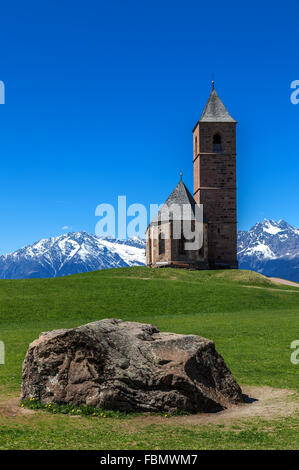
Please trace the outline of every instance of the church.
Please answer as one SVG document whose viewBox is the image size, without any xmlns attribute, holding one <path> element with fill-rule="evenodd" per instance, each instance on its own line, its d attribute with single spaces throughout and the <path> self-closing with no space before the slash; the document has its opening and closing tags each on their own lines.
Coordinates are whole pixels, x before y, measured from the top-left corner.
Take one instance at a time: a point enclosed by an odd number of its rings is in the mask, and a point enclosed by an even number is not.
<svg viewBox="0 0 299 470">
<path fill-rule="evenodd" d="M 236 127 L 237 121 L 233 119 L 219 97 L 212 81 L 212 89 L 208 100 L 199 120 L 193 130 L 193 167 L 194 181 L 193 196 L 181 179 L 158 213 L 153 219 L 147 229 L 146 236 L 146 264 L 151 267 L 177 267 L 193 269 L 238 269 L 237 252 L 237 218 L 236 175 Z M 173 205 L 182 209 L 181 216 L 181 223 L 189 222 L 195 231 L 201 230 L 201 243 L 199 247 L 194 248 L 184 236 L 183 231 L 179 237 L 173 235 L 177 217 L 170 211 Z M 202 208 L 202 218 L 200 224 L 195 224 L 198 207 Z M 163 217 L 164 210 L 168 210 L 168 218 Z M 185 208 L 189 209 L 186 213 Z"/>
</svg>

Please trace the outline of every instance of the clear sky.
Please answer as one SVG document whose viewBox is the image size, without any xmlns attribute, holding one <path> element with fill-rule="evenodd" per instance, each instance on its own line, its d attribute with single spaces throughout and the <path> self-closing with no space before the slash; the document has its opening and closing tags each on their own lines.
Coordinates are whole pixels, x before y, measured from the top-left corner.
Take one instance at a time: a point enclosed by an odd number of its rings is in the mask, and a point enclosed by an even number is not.
<svg viewBox="0 0 299 470">
<path fill-rule="evenodd" d="M 290 103 L 290 83 L 299 78 L 298 57 L 299 2 L 181 1 L 119 1 L 85 0 L 17 1 L 1 2 L 0 55 L 0 78 L 6 86 L 6 104 L 0 106 L 1 216 L 0 253 L 6 253 L 43 238 L 59 235 L 66 231 L 88 231 L 94 233 L 96 221 L 95 208 L 100 203 L 116 203 L 118 195 L 126 195 L 128 203 L 163 203 L 176 184 L 182 168 L 186 185 L 193 191 L 192 162 L 192 129 L 199 118 L 210 92 L 212 73 L 215 77 L 215 88 L 232 116 L 238 120 L 238 220 L 240 229 L 247 229 L 263 218 L 283 219 L 299 227 L 299 145 L 298 140 L 299 106 Z"/>
</svg>

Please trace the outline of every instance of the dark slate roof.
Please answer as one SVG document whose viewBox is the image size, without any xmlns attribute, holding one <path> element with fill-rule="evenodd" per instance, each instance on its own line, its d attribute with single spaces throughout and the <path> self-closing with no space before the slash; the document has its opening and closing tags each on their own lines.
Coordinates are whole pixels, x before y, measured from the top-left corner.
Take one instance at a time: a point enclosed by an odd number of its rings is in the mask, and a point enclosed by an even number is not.
<svg viewBox="0 0 299 470">
<path fill-rule="evenodd" d="M 199 122 L 237 122 L 230 115 L 222 102 L 219 97 L 214 88 L 213 88 L 207 103 L 201 116 Z"/>
<path fill-rule="evenodd" d="M 170 208 L 173 204 L 177 204 L 181 209 L 187 205 L 191 206 L 191 220 L 195 219 L 195 206 L 197 205 L 193 197 L 186 186 L 182 180 L 180 181 L 168 198 L 164 204 L 156 215 L 150 223 L 156 223 L 160 220 L 163 220 L 163 212 L 166 208 Z M 173 216 L 170 215 L 170 220 L 173 220 Z"/>
<path fill-rule="evenodd" d="M 168 198 L 165 203 L 165 204 L 169 206 L 174 203 L 181 205 L 186 204 L 190 204 L 194 212 L 195 201 L 193 197 L 184 183 L 181 178 L 181 180 L 180 181 Z"/>
</svg>

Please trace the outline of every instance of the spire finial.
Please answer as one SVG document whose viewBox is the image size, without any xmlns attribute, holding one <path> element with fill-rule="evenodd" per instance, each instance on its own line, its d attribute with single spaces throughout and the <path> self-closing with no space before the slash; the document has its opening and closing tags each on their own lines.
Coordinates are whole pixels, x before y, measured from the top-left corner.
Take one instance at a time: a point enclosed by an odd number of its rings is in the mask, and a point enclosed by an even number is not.
<svg viewBox="0 0 299 470">
<path fill-rule="evenodd" d="M 212 90 L 214 90 L 215 78 L 215 73 L 213 73 L 211 74 L 212 82 Z"/>
<path fill-rule="evenodd" d="M 180 179 L 182 180 L 183 173 L 181 169 L 180 174 Z"/>
</svg>

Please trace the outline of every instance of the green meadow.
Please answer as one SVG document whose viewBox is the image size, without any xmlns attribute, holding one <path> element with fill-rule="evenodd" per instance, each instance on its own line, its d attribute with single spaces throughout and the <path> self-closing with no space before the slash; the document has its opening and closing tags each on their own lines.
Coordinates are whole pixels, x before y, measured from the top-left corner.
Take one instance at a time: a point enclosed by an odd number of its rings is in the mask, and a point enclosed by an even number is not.
<svg viewBox="0 0 299 470">
<path fill-rule="evenodd" d="M 299 338 L 299 288 L 274 284 L 264 277 L 250 271 L 189 271 L 174 269 L 151 269 L 143 267 L 106 270 L 54 279 L 0 280 L 0 340 L 5 343 L 5 365 L 0 365 L 0 449 L 223 449 L 299 448 L 298 426 L 299 416 L 297 411 L 293 416 L 270 420 L 264 417 L 239 421 L 225 425 L 189 425 L 182 422 L 173 422 L 171 417 L 153 424 L 148 422 L 148 416 L 144 415 L 142 420 L 131 417 L 119 419 L 113 416 L 104 420 L 83 416 L 53 415 L 41 410 L 31 414 L 10 414 L 5 412 L 5 404 L 20 394 L 22 362 L 29 344 L 43 331 L 61 328 L 69 328 L 104 318 L 118 318 L 155 324 L 160 330 L 188 334 L 196 334 L 212 339 L 240 385 L 268 386 L 299 391 L 299 366 L 291 363 L 291 342 Z"/>
</svg>

